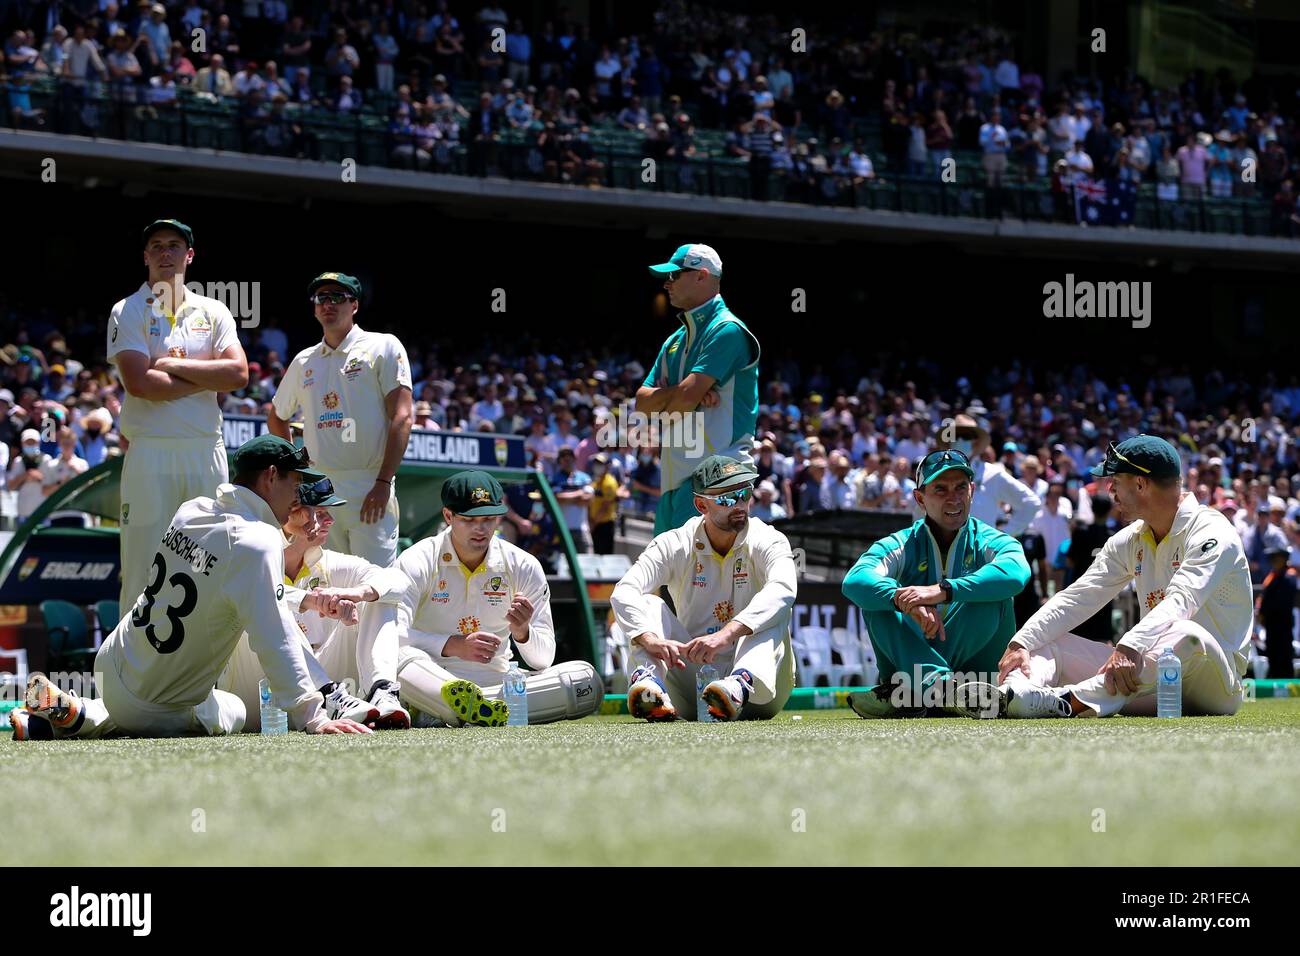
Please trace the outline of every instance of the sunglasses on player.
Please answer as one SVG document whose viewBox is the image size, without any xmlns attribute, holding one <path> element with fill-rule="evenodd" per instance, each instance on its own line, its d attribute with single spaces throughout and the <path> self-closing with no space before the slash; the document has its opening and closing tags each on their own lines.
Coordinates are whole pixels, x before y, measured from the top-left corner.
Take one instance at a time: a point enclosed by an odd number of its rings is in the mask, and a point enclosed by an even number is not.
<svg viewBox="0 0 1300 956">
<path fill-rule="evenodd" d="M 945 449 L 931 452 L 924 457 L 917 466 L 915 478 L 916 485 L 920 485 L 923 472 L 927 464 L 932 461 L 955 461 L 966 466 L 970 465 L 969 456 L 957 449 Z"/>
<path fill-rule="evenodd" d="M 314 482 L 301 484 L 298 489 L 299 500 L 302 505 L 309 507 L 319 506 L 323 502 L 328 500 L 334 493 L 334 487 L 330 479 L 324 477 Z"/>
<path fill-rule="evenodd" d="M 731 508 L 752 497 L 754 490 L 752 485 L 714 496 L 702 494 L 698 496 L 708 499 L 725 508 Z"/>
<path fill-rule="evenodd" d="M 336 292 L 318 292 L 309 296 L 310 301 L 318 305 L 331 304 L 339 304 L 349 301 L 356 301 L 356 297 L 348 293 Z"/>
<path fill-rule="evenodd" d="M 1129 459 L 1119 452 L 1115 444 L 1111 442 L 1108 447 L 1107 453 L 1108 457 L 1105 470 L 1114 474 L 1116 462 L 1121 462 L 1131 467 L 1139 470 L 1143 475 L 1151 475 L 1151 469 L 1145 467 L 1137 464 Z"/>
<path fill-rule="evenodd" d="M 688 269 L 682 269 L 674 272 L 665 274 L 664 281 L 668 283 L 672 283 L 679 279 L 682 275 L 699 271 L 700 270 Z"/>
</svg>

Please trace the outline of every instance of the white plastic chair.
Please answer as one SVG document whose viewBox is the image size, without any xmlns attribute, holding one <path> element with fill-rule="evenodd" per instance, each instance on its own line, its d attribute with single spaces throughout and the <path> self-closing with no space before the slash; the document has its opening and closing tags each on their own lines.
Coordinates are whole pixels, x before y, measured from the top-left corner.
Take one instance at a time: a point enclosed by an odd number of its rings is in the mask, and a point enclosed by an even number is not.
<svg viewBox="0 0 1300 956">
<path fill-rule="evenodd" d="M 851 635 L 847 628 L 837 627 L 830 630 L 832 648 L 840 655 L 842 663 L 833 667 L 836 686 L 867 685 L 864 648 L 861 642 Z"/>
<path fill-rule="evenodd" d="M 797 629 L 792 637 L 792 645 L 799 656 L 799 686 L 818 686 L 818 678 L 825 678 L 826 686 L 835 686 L 834 666 L 832 662 L 831 647 L 831 634 L 827 629 L 818 627 L 802 627 Z"/>
<path fill-rule="evenodd" d="M 0 673 L 0 683 L 12 681 L 18 688 L 18 699 L 22 700 L 22 694 L 26 686 L 28 675 L 28 658 L 26 649 L 8 649 L 0 648 L 0 659 L 8 658 L 14 661 L 15 669 L 14 674 Z"/>
</svg>

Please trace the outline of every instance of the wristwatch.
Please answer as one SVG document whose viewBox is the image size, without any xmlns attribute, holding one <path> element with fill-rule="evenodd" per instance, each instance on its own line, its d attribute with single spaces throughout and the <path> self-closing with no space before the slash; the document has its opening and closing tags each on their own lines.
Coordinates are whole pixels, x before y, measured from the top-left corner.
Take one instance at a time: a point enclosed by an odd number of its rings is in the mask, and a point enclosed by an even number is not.
<svg viewBox="0 0 1300 956">
<path fill-rule="evenodd" d="M 945 579 L 938 581 L 938 585 L 943 592 L 945 597 L 945 603 L 950 603 L 952 600 L 952 587 L 949 581 Z"/>
</svg>

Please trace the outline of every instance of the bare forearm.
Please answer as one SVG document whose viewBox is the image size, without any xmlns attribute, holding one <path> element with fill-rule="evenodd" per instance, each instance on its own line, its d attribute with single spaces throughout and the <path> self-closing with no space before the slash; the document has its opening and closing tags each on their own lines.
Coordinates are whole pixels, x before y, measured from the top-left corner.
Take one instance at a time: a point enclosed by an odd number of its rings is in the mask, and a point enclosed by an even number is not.
<svg viewBox="0 0 1300 956">
<path fill-rule="evenodd" d="M 685 412 L 694 411 L 700 402 L 691 398 L 680 385 L 655 388 L 647 387 L 638 392 L 636 403 L 637 410 L 645 413 L 664 412 Z"/>
<path fill-rule="evenodd" d="M 406 450 L 412 425 L 412 418 L 403 416 L 399 416 L 390 420 L 383 462 L 379 473 L 378 478 L 391 481 L 400 465 Z"/>
</svg>

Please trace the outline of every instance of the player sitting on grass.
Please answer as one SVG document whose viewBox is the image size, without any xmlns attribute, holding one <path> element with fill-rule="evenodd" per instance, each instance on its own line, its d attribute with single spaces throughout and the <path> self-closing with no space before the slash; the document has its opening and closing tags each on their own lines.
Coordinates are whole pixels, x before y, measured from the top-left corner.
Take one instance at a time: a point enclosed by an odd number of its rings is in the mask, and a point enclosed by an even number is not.
<svg viewBox="0 0 1300 956">
<path fill-rule="evenodd" d="M 629 679 L 628 700 L 631 714 L 652 721 L 697 718 L 697 672 L 703 665 L 712 665 L 723 676 L 704 687 L 701 695 L 716 720 L 769 719 L 782 710 L 794 684 L 794 657 L 790 644 L 790 618 L 798 584 L 793 554 L 785 536 L 749 514 L 757 471 L 751 464 L 716 454 L 700 464 L 691 477 L 697 516 L 678 528 L 656 536 L 615 588 L 610 599 L 619 626 L 629 637 L 635 668 Z M 656 593 L 666 584 L 676 609 L 676 615 Z"/>
<path fill-rule="evenodd" d="M 501 699 L 513 643 L 528 668 L 525 681 L 530 724 L 578 718 L 597 712 L 604 694 L 603 681 L 590 664 L 578 660 L 552 666 L 556 650 L 549 586 L 539 560 L 495 534 L 507 509 L 501 484 L 483 471 L 467 471 L 451 476 L 441 488 L 445 529 L 404 551 L 395 565 L 411 580 L 399 604 L 366 604 L 361 612 L 361 641 L 380 645 L 392 635 L 401 646 L 397 665 L 403 703 L 451 726 L 470 724 L 494 727 L 506 724 L 508 709 Z"/>
<path fill-rule="evenodd" d="M 1015 628 L 1013 600 L 1030 579 L 1030 569 L 1017 540 L 970 516 L 974 472 L 965 453 L 954 449 L 931 452 L 918 465 L 914 498 L 926 515 L 912 526 L 880 540 L 862 555 L 843 581 L 842 592 L 862 610 L 883 683 L 850 697 L 851 707 L 862 717 L 924 717 L 928 708 L 945 709 L 957 706 L 953 672 L 995 674 L 999 654 Z M 986 703 L 993 706 L 991 691 Z"/>
<path fill-rule="evenodd" d="M 14 712 L 14 739 L 49 739 L 55 736 L 98 737 L 116 733 L 147 737 L 232 734 L 242 731 L 246 715 L 244 702 L 214 686 L 244 631 L 265 672 L 275 703 L 310 733 L 371 733 L 367 727 L 349 719 L 331 719 L 309 669 L 302 634 L 285 599 L 283 525 L 297 500 L 299 483 L 325 477 L 309 467 L 307 452 L 276 436 L 262 435 L 243 444 L 234 455 L 235 483 L 218 485 L 216 497 L 198 497 L 184 503 L 176 512 L 155 553 L 144 590 L 98 651 L 94 668 L 99 698 L 85 699 L 63 692 L 39 673 L 30 679 L 23 709 Z M 340 602 L 309 595 L 300 602 L 290 596 L 302 608 L 340 614 Z"/>
<path fill-rule="evenodd" d="M 1011 639 L 999 664 L 996 715 L 1016 718 L 1127 715 L 1155 715 L 1156 660 L 1167 647 L 1182 660 L 1182 713 L 1189 715 L 1232 715 L 1241 707 L 1253 620 L 1252 584 L 1243 545 L 1231 522 L 1218 510 L 1199 504 L 1194 494 L 1183 490 L 1181 463 L 1173 444 L 1156 436 L 1138 435 L 1110 448 L 1106 458 L 1091 473 L 1109 480 L 1115 505 L 1123 514 L 1138 519 L 1107 540 L 1086 573 L 1040 608 Z M 1112 647 L 1070 633 L 1132 583 L 1136 586 L 1141 620 Z"/>
<path fill-rule="evenodd" d="M 299 487 L 300 504 L 292 509 L 283 529 L 289 540 L 284 552 L 286 590 L 337 602 L 341 613 L 337 618 L 290 608 L 308 646 L 308 665 L 325 698 L 327 712 L 333 718 L 346 717 L 375 728 L 400 729 L 410 727 L 410 715 L 399 704 L 396 676 L 398 647 L 393 633 L 387 645 L 358 641 L 358 603 L 397 600 L 406 588 L 407 578 L 395 568 L 380 568 L 362 558 L 324 549 L 334 520 L 331 509 L 348 504 L 336 495 L 329 478 Z M 265 675 L 244 634 L 216 687 L 241 697 L 248 713 L 244 730 L 252 733 L 260 729 L 259 684 Z M 368 688 L 365 700 L 351 695 L 348 687 Z"/>
</svg>

